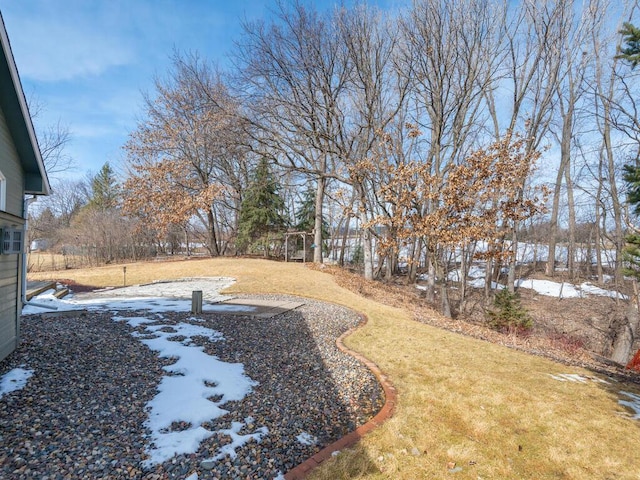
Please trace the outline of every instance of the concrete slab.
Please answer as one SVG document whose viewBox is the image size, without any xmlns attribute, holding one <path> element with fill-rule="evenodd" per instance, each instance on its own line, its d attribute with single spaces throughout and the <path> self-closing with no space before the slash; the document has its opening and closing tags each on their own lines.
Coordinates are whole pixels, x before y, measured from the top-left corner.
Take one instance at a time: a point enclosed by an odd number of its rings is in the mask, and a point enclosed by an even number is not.
<svg viewBox="0 0 640 480">
<path fill-rule="evenodd" d="M 239 315 L 250 316 L 255 318 L 266 319 L 289 311 L 304 305 L 304 302 L 292 301 L 286 301 L 254 299 L 240 299 L 236 298 L 219 303 L 221 308 L 220 313 L 235 315 Z M 215 311 L 215 305 L 208 307 L 208 312 Z"/>
</svg>

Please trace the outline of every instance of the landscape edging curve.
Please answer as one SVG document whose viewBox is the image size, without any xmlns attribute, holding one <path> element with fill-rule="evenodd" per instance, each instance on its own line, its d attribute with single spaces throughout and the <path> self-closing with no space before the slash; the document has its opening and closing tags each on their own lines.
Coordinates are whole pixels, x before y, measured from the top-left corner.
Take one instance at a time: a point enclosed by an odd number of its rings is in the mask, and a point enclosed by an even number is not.
<svg viewBox="0 0 640 480">
<path fill-rule="evenodd" d="M 361 362 L 371 371 L 382 386 L 385 396 L 385 403 L 374 417 L 345 436 L 327 446 L 306 460 L 289 471 L 284 476 L 285 480 L 302 480 L 315 468 L 328 459 L 332 457 L 334 453 L 354 445 L 366 434 L 379 426 L 393 415 L 397 402 L 397 391 L 386 375 L 381 371 L 377 365 L 359 353 L 352 350 L 344 345 L 343 339 L 367 323 L 369 319 L 365 314 L 358 312 L 362 320 L 357 326 L 346 331 L 336 340 L 336 344 L 341 351 L 352 356 Z"/>
</svg>

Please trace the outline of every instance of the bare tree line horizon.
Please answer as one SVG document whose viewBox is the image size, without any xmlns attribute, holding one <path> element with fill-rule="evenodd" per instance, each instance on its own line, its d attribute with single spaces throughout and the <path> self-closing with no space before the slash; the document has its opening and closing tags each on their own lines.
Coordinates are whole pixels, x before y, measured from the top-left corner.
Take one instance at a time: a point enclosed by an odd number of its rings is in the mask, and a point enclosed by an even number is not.
<svg viewBox="0 0 640 480">
<path fill-rule="evenodd" d="M 520 241 L 543 243 L 550 252 L 544 266 L 546 276 L 557 276 L 556 253 L 560 242 L 567 252 L 562 274 L 571 279 L 613 277 L 613 288 L 626 289 L 621 265 L 625 234 L 636 219 L 627 207 L 621 169 L 638 158 L 639 140 L 637 72 L 617 56 L 622 41 L 621 24 L 637 19 L 638 1 L 577 1 L 419 0 L 391 12 L 360 4 L 324 12 L 295 2 L 279 2 L 275 20 L 246 23 L 232 53 L 233 67 L 224 70 L 193 52 L 173 52 L 173 68 L 156 78 L 153 91 L 143 92 L 144 112 L 124 147 L 126 162 L 115 171 L 112 165 L 85 179 L 54 182 L 54 195 L 40 203 L 31 220 L 32 238 L 46 238 L 59 249 L 74 247 L 94 263 L 123 261 L 178 251 L 190 242 L 198 242 L 211 256 L 240 254 L 237 240 L 258 164 L 266 159 L 285 225 L 273 225 L 273 236 L 265 242 L 265 228 L 257 229 L 251 239 L 266 255 L 285 229 L 302 225 L 314 235 L 314 262 L 323 262 L 323 244 L 342 246 L 331 254 L 339 264 L 354 258 L 345 237 L 352 232 L 358 236 L 358 262 L 366 279 L 388 279 L 402 272 L 410 284 L 423 272 L 430 285 L 426 295 L 451 316 L 449 272 L 481 260 L 487 271 L 485 291 L 489 297 L 498 275 L 511 291 L 520 270 L 515 252 Z M 584 244 L 593 251 L 593 261 L 581 261 Z M 608 250 L 613 251 L 613 266 L 602 260 Z"/>
</svg>

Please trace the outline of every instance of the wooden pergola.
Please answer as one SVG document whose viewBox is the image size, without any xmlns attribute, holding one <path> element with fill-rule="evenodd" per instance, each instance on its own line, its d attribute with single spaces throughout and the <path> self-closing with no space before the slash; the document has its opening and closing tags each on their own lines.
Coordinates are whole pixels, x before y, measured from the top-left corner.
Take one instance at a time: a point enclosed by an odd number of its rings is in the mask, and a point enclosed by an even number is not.
<svg viewBox="0 0 640 480">
<path fill-rule="evenodd" d="M 296 231 L 292 232 L 285 232 L 285 262 L 292 260 L 297 260 L 301 259 L 303 263 L 307 263 L 305 262 L 308 261 L 308 255 L 312 253 L 313 243 L 313 233 L 301 231 Z M 294 252 L 290 256 L 289 241 L 290 237 L 301 237 L 303 246 L 302 251 L 302 256 L 300 257 L 296 254 L 300 251 L 296 248 Z M 311 239 L 311 243 L 307 249 L 309 242 L 309 238 Z"/>
</svg>

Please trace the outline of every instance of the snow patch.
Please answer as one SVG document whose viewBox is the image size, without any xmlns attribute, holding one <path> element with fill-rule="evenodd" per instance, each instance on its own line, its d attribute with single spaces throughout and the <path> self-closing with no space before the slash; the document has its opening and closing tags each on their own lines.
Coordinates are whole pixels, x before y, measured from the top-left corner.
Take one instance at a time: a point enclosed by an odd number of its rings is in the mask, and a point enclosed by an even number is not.
<svg viewBox="0 0 640 480">
<path fill-rule="evenodd" d="M 202 290 L 204 300 L 217 302 L 231 298 L 218 293 L 235 282 L 234 278 L 208 277 L 170 282 L 158 282 L 146 285 L 104 290 L 85 294 L 71 294 L 61 299 L 54 298 L 52 291 L 39 295 L 36 301 L 59 311 L 84 309 L 112 311 L 112 320 L 127 323 L 130 327 L 143 330 L 130 333 L 161 357 L 175 359 L 175 363 L 162 367 L 167 373 L 159 383 L 156 396 L 147 403 L 148 417 L 145 425 L 151 432 L 147 449 L 148 458 L 141 463 L 144 469 L 171 459 L 174 455 L 195 453 L 201 442 L 218 433 L 202 426 L 228 413 L 222 406 L 229 402 L 242 400 L 257 383 L 246 375 L 242 363 L 227 363 L 205 353 L 204 348 L 196 343 L 196 337 L 211 342 L 225 341 L 224 337 L 220 332 L 204 327 L 202 318 L 191 316 L 188 321 L 173 325 L 164 323 L 163 312 L 190 311 L 192 290 Z M 237 449 L 251 440 L 259 442 L 268 432 L 266 427 L 255 428 L 253 418 L 247 417 L 244 422 L 233 422 L 231 428 L 218 431 L 231 437 L 232 443 L 224 446 L 211 460 L 216 461 L 227 456 L 235 458 Z M 2 377 L 0 395 L 23 387 L 33 371 L 17 369 Z M 238 305 L 219 305 L 204 303 L 204 312 L 253 311 L 255 307 Z M 117 313 L 125 310 L 140 310 L 150 315 L 123 317 Z M 22 314 L 36 314 L 48 310 L 26 305 Z M 198 473 L 193 473 L 184 480 L 198 480 Z M 252 433 L 240 433 L 245 428 Z"/>
<path fill-rule="evenodd" d="M 130 327 L 136 328 L 141 325 L 149 323 L 153 323 L 155 320 L 150 319 L 146 317 L 133 317 L 117 316 L 113 316 L 112 319 L 114 321 L 125 321 Z"/>
<path fill-rule="evenodd" d="M 163 377 L 157 388 L 159 393 L 147 404 L 149 415 L 145 425 L 151 432 L 151 444 L 147 449 L 149 458 L 143 462 L 143 466 L 149 467 L 168 460 L 175 455 L 193 453 L 199 448 L 200 443 L 216 433 L 201 425 L 229 413 L 221 406 L 230 401 L 238 401 L 243 399 L 257 383 L 244 374 L 244 366 L 239 363 L 227 363 L 205 353 L 203 347 L 194 344 L 194 337 L 203 337 L 211 341 L 221 341 L 225 339 L 220 332 L 197 325 L 182 323 L 176 325 L 150 325 L 146 327 L 144 333 L 132 332 L 143 343 L 164 358 L 177 358 L 176 362 L 162 368 L 170 374 Z M 259 436 L 267 433 L 260 431 Z M 154 338 L 146 338 L 151 334 Z"/>
<path fill-rule="evenodd" d="M 577 374 L 560 374 L 556 375 L 552 374 L 549 374 L 553 379 L 564 382 L 568 381 L 571 382 L 585 383 L 587 382 L 587 378 Z"/>
<path fill-rule="evenodd" d="M 211 457 L 208 461 L 218 461 L 228 456 L 234 460 L 237 456 L 236 450 L 243 446 L 251 440 L 253 440 L 259 443 L 264 436 L 268 434 L 268 429 L 264 426 L 257 429 L 254 433 L 240 434 L 241 430 L 249 425 L 253 425 L 254 421 L 252 417 L 248 417 L 242 422 L 232 422 L 231 428 L 217 431 L 232 438 L 231 443 L 225 445 L 220 448 L 215 456 Z"/>
<path fill-rule="evenodd" d="M 605 296 L 613 298 L 627 299 L 628 297 L 616 291 L 602 289 L 587 282 L 577 285 L 564 282 L 559 283 L 547 280 L 531 279 L 518 279 L 514 286 L 533 290 L 542 295 L 560 298 L 583 298 L 589 295 Z M 485 284 L 485 275 L 484 268 L 477 266 L 472 266 L 469 270 L 468 276 L 471 280 L 466 283 L 473 288 L 484 288 Z M 453 270 L 447 275 L 448 280 L 455 282 L 460 282 L 462 274 L 460 270 Z M 496 290 L 505 289 L 504 285 L 492 281 L 492 289 Z M 416 288 L 420 290 L 427 290 L 428 286 L 416 285 Z M 427 275 L 420 275 L 419 279 L 428 279 Z"/>
<path fill-rule="evenodd" d="M 485 279 L 486 278 L 482 277 L 481 278 L 477 278 L 467 283 L 473 288 L 484 288 L 485 286 Z M 507 287 L 504 285 L 492 281 L 491 284 L 491 288 L 495 290 L 501 290 Z"/>
<path fill-rule="evenodd" d="M 304 432 L 299 435 L 296 438 L 299 443 L 305 445 L 313 445 L 317 444 L 318 439 L 310 434 L 306 432 Z"/>
<path fill-rule="evenodd" d="M 516 287 L 531 289 L 542 295 L 560 298 L 575 298 L 581 296 L 580 292 L 574 287 L 576 286 L 566 283 L 559 283 L 547 280 L 527 279 L 520 279 L 516 281 Z"/>
<path fill-rule="evenodd" d="M 633 393 L 624 391 L 620 391 L 619 393 L 631 399 L 629 400 L 619 400 L 618 403 L 627 407 L 631 408 L 635 413 L 631 419 L 640 419 L 640 396 Z"/>
<path fill-rule="evenodd" d="M 34 371 L 29 369 L 19 367 L 11 370 L 5 374 L 0 379 L 0 398 L 2 398 L 5 394 L 19 390 L 25 387 L 29 378 L 33 375 Z"/>
<path fill-rule="evenodd" d="M 587 381 L 591 381 L 597 383 L 608 384 L 611 383 L 607 381 L 594 376 L 585 376 L 577 374 L 559 374 L 555 375 L 553 374 L 549 374 L 550 377 L 558 381 L 567 382 L 582 383 L 586 383 Z"/>
<path fill-rule="evenodd" d="M 625 295 L 615 291 L 607 290 L 602 289 L 591 284 L 586 282 L 579 285 L 582 291 L 588 294 L 601 296 L 605 296 L 613 298 L 618 298 L 626 300 L 628 297 Z"/>
<path fill-rule="evenodd" d="M 160 313 L 170 311 L 190 311 L 192 292 L 198 290 L 203 292 L 203 312 L 217 312 L 234 309 L 214 303 L 234 298 L 218 292 L 232 285 L 236 279 L 225 277 L 203 277 L 182 280 L 158 282 L 149 284 L 118 288 L 110 288 L 88 293 L 70 294 L 61 299 L 53 296 L 54 291 L 50 290 L 36 297 L 37 303 L 49 308 L 42 308 L 27 304 L 22 311 L 23 315 L 37 314 L 48 311 L 63 311 L 84 309 L 95 310 L 142 310 L 154 313 Z"/>
<path fill-rule="evenodd" d="M 235 279 L 227 277 L 203 277 L 201 278 L 189 278 L 171 281 L 160 281 L 142 285 L 137 285 L 113 289 L 106 289 L 95 292 L 91 295 L 100 297 L 102 296 L 107 298 L 115 296 L 122 297 L 155 297 L 181 299 L 191 299 L 192 291 L 201 290 L 203 293 L 203 299 L 212 302 L 218 302 L 231 297 L 218 293 L 222 290 L 229 287 L 235 283 Z"/>
</svg>

